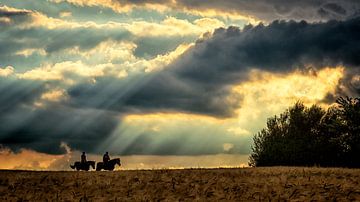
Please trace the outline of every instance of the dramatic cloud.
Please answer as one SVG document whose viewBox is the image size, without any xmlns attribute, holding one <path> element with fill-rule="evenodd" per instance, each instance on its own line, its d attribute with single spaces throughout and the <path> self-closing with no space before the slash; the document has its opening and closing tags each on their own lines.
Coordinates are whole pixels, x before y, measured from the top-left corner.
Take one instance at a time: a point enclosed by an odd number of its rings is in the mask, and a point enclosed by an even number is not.
<svg viewBox="0 0 360 202">
<path fill-rule="evenodd" d="M 253 68 L 276 72 L 289 72 L 299 68 L 303 68 L 313 65 L 315 68 L 327 66 L 336 66 L 340 64 L 351 67 L 356 67 L 360 65 L 360 60 L 357 54 L 360 48 L 352 45 L 360 43 L 360 38 L 357 33 L 360 28 L 360 18 L 344 21 L 332 21 L 325 23 L 309 24 L 304 21 L 300 22 L 296 22 L 276 21 L 267 26 L 261 24 L 257 26 L 247 26 L 242 30 L 235 27 L 231 27 L 227 29 L 219 29 L 215 31 L 213 36 L 206 40 L 198 41 L 195 47 L 189 51 L 176 61 L 170 71 L 182 78 L 194 80 L 201 82 L 233 83 L 242 79 L 241 75 L 248 70 Z"/>
<path fill-rule="evenodd" d="M 360 64 L 358 54 L 360 47 L 353 44 L 360 44 L 360 38 L 358 34 L 360 30 L 360 17 L 346 21 L 332 21 L 325 23 L 310 24 L 305 22 L 283 21 L 276 21 L 267 26 L 261 24 L 257 26 L 248 26 L 241 30 L 235 27 L 231 27 L 227 29 L 217 29 L 210 38 L 197 41 L 196 45 L 187 51 L 163 71 L 147 77 L 148 81 L 136 90 L 121 96 L 121 100 L 115 101 L 117 108 L 125 108 L 130 107 L 145 111 L 179 111 L 204 114 L 221 117 L 228 117 L 233 115 L 235 109 L 239 107 L 239 97 L 230 96 L 231 87 L 247 79 L 249 71 L 253 69 L 263 70 L 276 73 L 290 73 L 298 69 L 308 70 L 312 68 L 316 70 L 326 67 L 334 67 L 341 65 L 350 68 L 358 68 Z M 85 85 L 76 86 L 68 91 L 74 103 L 79 102 L 81 106 L 100 107 L 93 104 L 87 95 L 92 95 L 104 91 L 107 81 L 103 81 L 91 86 Z M 115 88 L 107 92 L 110 96 L 118 90 Z"/>
</svg>

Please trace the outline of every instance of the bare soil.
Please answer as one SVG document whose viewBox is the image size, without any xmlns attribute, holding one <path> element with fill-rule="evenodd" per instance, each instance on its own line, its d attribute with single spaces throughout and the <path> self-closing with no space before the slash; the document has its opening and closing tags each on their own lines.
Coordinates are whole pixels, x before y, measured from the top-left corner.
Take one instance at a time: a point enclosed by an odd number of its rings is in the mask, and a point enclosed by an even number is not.
<svg viewBox="0 0 360 202">
<path fill-rule="evenodd" d="M 10 171 L 4 170 L 0 171 L 0 201 L 195 201 L 313 201 L 360 201 L 360 169 L 318 168 L 268 167 L 270 168 L 203 169 L 161 170 L 105 171 L 100 172 L 70 171 Z"/>
</svg>

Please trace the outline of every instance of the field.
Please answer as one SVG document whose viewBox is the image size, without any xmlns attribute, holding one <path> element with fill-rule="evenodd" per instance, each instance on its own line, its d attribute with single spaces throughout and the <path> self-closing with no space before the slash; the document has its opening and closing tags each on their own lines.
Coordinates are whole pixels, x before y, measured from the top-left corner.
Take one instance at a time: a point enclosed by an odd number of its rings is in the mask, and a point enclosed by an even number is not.
<svg viewBox="0 0 360 202">
<path fill-rule="evenodd" d="M 271 201 L 312 201 L 360 201 L 360 169 L 316 168 L 300 168 L 274 167 L 272 168 L 245 168 L 223 169 L 195 169 L 173 170 L 143 170 L 103 172 L 47 171 L 0 171 L 0 201 L 146 201 L 150 200 L 163 201 Z"/>
</svg>

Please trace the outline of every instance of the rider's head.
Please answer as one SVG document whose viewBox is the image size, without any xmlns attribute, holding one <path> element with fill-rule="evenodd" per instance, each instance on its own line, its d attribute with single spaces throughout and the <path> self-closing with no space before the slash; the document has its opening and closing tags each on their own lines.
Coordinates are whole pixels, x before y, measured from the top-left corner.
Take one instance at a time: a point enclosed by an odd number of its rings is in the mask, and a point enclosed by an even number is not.
<svg viewBox="0 0 360 202">
<path fill-rule="evenodd" d="M 85 152 L 82 152 L 83 155 L 85 155 Z"/>
<path fill-rule="evenodd" d="M 105 153 L 108 154 L 108 152 Z"/>
</svg>

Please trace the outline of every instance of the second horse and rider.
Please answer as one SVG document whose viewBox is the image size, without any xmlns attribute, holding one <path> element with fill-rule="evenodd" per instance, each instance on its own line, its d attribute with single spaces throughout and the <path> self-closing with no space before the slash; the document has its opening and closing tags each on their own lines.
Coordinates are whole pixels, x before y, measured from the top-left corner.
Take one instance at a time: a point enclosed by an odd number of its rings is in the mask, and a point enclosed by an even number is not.
<svg viewBox="0 0 360 202">
<path fill-rule="evenodd" d="M 121 165 L 120 160 L 119 158 L 111 159 L 110 161 L 110 157 L 108 152 L 106 152 L 103 156 L 103 162 L 98 162 L 96 166 L 96 170 L 99 171 L 103 170 L 102 169 L 106 170 L 110 170 L 110 171 L 114 170 L 116 165 L 122 166 Z M 75 162 L 74 165 L 70 165 L 71 168 L 74 169 L 79 170 L 83 170 L 87 171 L 90 170 L 90 165 L 94 170 L 95 168 L 95 161 L 87 161 L 86 155 L 84 151 L 81 156 L 81 161 L 79 162 Z"/>
</svg>

